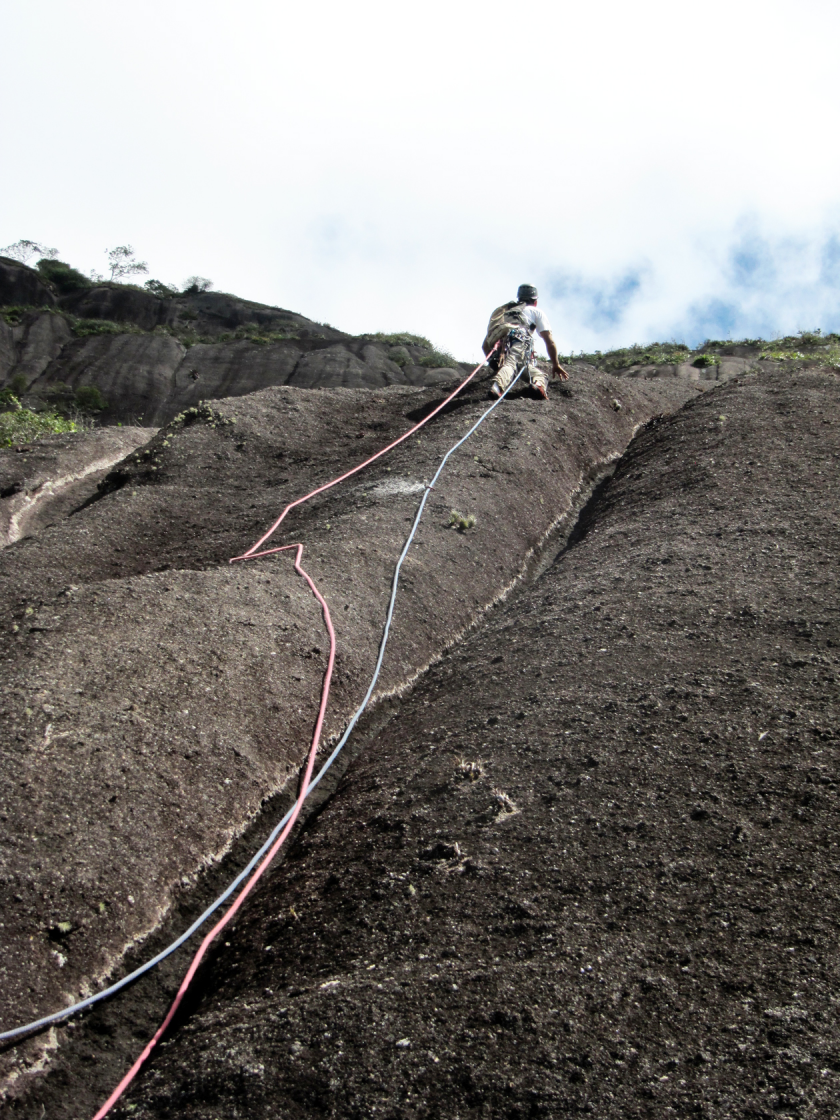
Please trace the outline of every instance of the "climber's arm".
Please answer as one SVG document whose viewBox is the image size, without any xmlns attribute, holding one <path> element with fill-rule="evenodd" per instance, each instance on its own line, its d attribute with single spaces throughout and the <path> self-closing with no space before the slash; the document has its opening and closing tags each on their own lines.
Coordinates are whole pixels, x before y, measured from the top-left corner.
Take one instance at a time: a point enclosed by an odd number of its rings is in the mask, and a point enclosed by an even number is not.
<svg viewBox="0 0 840 1120">
<path fill-rule="evenodd" d="M 556 345 L 552 336 L 551 331 L 544 331 L 539 333 L 544 341 L 552 367 L 552 372 L 561 380 L 568 380 L 568 372 L 560 365 Z"/>
</svg>

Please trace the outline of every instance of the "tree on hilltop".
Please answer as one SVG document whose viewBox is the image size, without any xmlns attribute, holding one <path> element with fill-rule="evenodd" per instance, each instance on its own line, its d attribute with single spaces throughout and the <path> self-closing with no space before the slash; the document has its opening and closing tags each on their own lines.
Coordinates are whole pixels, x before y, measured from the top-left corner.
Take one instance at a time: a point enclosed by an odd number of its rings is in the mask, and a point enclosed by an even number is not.
<svg viewBox="0 0 840 1120">
<path fill-rule="evenodd" d="M 213 287 L 213 281 L 207 278 L 199 276 L 190 276 L 184 282 L 183 289 L 185 292 L 194 294 L 207 291 Z"/>
<path fill-rule="evenodd" d="M 156 279 L 149 279 L 144 284 L 144 288 L 152 294 L 161 298 L 172 298 L 180 294 L 179 289 L 173 284 L 166 284 Z"/>
<path fill-rule="evenodd" d="M 34 256 L 48 260 L 55 260 L 59 254 L 59 250 L 45 247 L 31 240 L 23 239 L 1 249 L 0 254 L 4 255 L 25 264 Z"/>
<path fill-rule="evenodd" d="M 122 245 L 110 250 L 106 250 L 110 272 L 109 279 L 113 282 L 129 276 L 149 272 L 147 263 L 136 260 L 133 248 L 129 245 Z"/>
</svg>

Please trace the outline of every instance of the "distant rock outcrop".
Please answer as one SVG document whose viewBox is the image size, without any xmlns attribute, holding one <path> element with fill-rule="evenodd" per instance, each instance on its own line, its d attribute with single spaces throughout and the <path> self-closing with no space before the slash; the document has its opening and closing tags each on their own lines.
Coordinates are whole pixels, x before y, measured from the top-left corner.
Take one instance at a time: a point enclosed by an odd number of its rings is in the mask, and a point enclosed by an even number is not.
<svg viewBox="0 0 840 1120">
<path fill-rule="evenodd" d="M 284 309 L 268 307 L 218 292 L 187 292 L 169 299 L 126 285 L 100 284 L 63 294 L 53 293 L 36 271 L 4 257 L 0 261 L 0 305 L 7 309 L 0 323 L 0 384 L 22 379 L 31 402 L 48 401 L 54 388 L 96 386 L 108 404 L 97 418 L 103 423 L 158 425 L 203 400 L 241 395 L 274 385 L 290 384 L 305 388 L 381 388 L 389 385 L 428 386 L 446 382 L 452 374 L 435 363 L 434 351 L 420 340 L 394 342 L 366 337 L 357 338 Z"/>
<path fill-rule="evenodd" d="M 170 301 L 159 298 L 152 294 L 123 285 L 98 285 L 90 288 L 78 290 L 61 296 L 58 304 L 61 309 L 83 318 L 105 320 L 122 324 L 130 324 L 146 331 L 172 324 L 176 319 L 177 314 Z"/>
<path fill-rule="evenodd" d="M 0 306 L 10 306 L 55 307 L 57 302 L 55 294 L 36 271 L 11 258 L 0 256 Z"/>
</svg>

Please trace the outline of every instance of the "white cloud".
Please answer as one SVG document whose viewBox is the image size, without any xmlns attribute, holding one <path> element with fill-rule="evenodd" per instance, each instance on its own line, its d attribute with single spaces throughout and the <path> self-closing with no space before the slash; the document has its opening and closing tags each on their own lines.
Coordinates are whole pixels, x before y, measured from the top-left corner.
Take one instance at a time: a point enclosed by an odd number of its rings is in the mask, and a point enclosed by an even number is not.
<svg viewBox="0 0 840 1120">
<path fill-rule="evenodd" d="M 821 0 L 710 0 L 701 9 L 659 0 L 534 3 L 517 11 L 497 0 L 484 4 L 314 0 L 304 7 L 250 0 L 232 6 L 213 0 L 149 0 L 137 7 L 106 0 L 46 0 L 6 12 L 2 87 L 7 173 L 0 188 L 0 245 L 24 237 L 46 240 L 80 268 L 101 267 L 105 247 L 129 241 L 164 281 L 198 273 L 250 298 L 280 303 L 349 330 L 408 329 L 427 334 L 465 357 L 476 354 L 488 313 L 524 279 L 539 284 L 562 348 L 579 350 L 728 327 L 736 334 L 839 323 L 834 272 L 819 264 L 840 231 L 834 57 L 840 9 Z M 758 253 L 756 270 L 742 267 L 751 243 Z"/>
</svg>

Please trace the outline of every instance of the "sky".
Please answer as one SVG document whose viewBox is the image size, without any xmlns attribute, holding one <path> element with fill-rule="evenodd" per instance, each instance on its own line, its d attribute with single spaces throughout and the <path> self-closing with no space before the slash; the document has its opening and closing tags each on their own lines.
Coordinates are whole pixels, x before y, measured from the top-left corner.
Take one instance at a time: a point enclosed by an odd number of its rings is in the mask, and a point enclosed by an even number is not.
<svg viewBox="0 0 840 1120">
<path fill-rule="evenodd" d="M 524 282 L 535 283 L 563 354 L 657 341 L 770 336 L 817 328 L 840 331 L 840 154 L 836 46 L 840 38 L 840 4 L 832 0 L 710 0 L 698 5 L 661 0 L 537 0 L 529 4 L 427 0 L 286 3 L 281 0 L 142 0 L 0 0 L 3 173 L 0 177 L 0 248 L 24 237 L 55 248 L 81 271 L 105 271 L 105 250 L 130 243 L 155 279 L 179 285 L 190 275 L 208 276 L 220 290 L 288 308 L 352 333 L 411 331 L 466 360 L 478 354 L 489 314 Z"/>
</svg>

